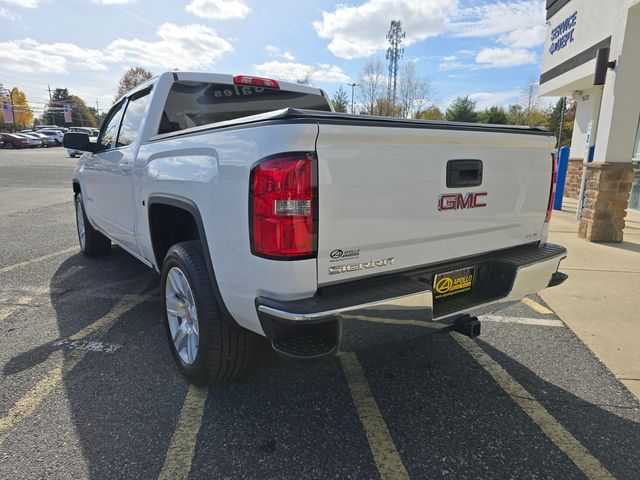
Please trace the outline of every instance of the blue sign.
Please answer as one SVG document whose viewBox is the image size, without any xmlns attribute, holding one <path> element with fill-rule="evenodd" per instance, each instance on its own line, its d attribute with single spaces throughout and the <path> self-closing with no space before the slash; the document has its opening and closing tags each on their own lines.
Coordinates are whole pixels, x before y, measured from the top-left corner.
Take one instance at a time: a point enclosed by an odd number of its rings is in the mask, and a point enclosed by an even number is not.
<svg viewBox="0 0 640 480">
<path fill-rule="evenodd" d="M 574 41 L 574 32 L 577 21 L 577 11 L 576 11 L 555 27 L 551 32 L 551 44 L 548 52 L 552 55 Z"/>
</svg>

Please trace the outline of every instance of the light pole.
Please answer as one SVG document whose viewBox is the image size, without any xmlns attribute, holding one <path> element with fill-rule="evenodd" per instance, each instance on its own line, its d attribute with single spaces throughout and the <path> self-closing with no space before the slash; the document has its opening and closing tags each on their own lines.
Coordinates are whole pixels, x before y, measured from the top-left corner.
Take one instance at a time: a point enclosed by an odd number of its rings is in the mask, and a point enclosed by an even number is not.
<svg viewBox="0 0 640 480">
<path fill-rule="evenodd" d="M 359 86 L 355 83 L 348 83 L 347 85 L 351 86 L 352 91 L 351 100 L 351 114 L 354 114 L 354 90 L 356 86 Z"/>
<path fill-rule="evenodd" d="M 17 130 L 17 119 L 15 113 L 13 98 L 13 93 L 16 88 L 17 87 L 13 87 L 9 92 L 10 99 L 12 112 L 13 118 L 14 129 Z"/>
</svg>

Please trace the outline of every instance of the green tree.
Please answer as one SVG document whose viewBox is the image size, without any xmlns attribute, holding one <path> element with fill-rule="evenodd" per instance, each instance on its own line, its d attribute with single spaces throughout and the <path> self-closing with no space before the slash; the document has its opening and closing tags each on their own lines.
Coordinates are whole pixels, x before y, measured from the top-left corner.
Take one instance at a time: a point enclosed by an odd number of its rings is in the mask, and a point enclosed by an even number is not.
<svg viewBox="0 0 640 480">
<path fill-rule="evenodd" d="M 556 138 L 560 140 L 560 146 L 570 145 L 573 131 L 573 126 L 575 117 L 576 103 L 569 100 L 567 100 L 565 107 L 565 111 L 564 126 L 562 130 L 562 135 L 560 138 L 560 127 L 563 105 L 563 100 L 561 97 L 556 104 L 549 107 L 548 116 L 548 128 L 555 134 Z"/>
<path fill-rule="evenodd" d="M 508 115 L 503 106 L 493 106 L 482 111 L 478 114 L 477 121 L 481 123 L 490 124 L 501 124 L 503 125 L 508 123 Z"/>
<path fill-rule="evenodd" d="M 416 116 L 417 119 L 428 120 L 444 120 L 445 117 L 442 111 L 435 104 L 425 110 L 417 113 Z"/>
<path fill-rule="evenodd" d="M 47 124 L 52 121 L 56 125 L 75 126 L 96 127 L 96 119 L 82 99 L 69 93 L 68 89 L 64 88 L 57 88 L 53 91 L 51 100 L 43 115 L 43 123 Z M 64 117 L 64 111 L 65 105 L 70 105 L 72 113 L 72 124 L 66 123 Z"/>
<path fill-rule="evenodd" d="M 446 120 L 450 121 L 465 122 L 476 122 L 477 117 L 476 102 L 472 100 L 467 96 L 463 97 L 459 97 L 454 100 L 446 111 Z"/>
<path fill-rule="evenodd" d="M 153 74 L 141 67 L 130 67 L 123 75 L 119 82 L 115 98 L 114 99 L 114 103 L 121 97 L 130 90 L 153 77 Z"/>
<path fill-rule="evenodd" d="M 341 85 L 338 90 L 334 94 L 332 100 L 333 105 L 336 112 L 347 113 L 350 103 L 349 97 L 348 97 L 347 93 Z"/>
<path fill-rule="evenodd" d="M 525 125 L 525 115 L 524 110 L 522 106 L 517 104 L 509 105 L 507 109 L 507 123 L 510 125 Z"/>
</svg>

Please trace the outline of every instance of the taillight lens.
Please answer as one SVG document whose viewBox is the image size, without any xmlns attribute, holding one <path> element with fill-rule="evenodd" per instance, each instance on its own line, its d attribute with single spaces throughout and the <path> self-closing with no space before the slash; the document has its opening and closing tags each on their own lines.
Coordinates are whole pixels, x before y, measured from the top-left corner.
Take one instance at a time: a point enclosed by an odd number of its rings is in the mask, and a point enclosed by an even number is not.
<svg viewBox="0 0 640 480">
<path fill-rule="evenodd" d="M 555 153 L 551 153 L 552 161 L 552 177 L 550 191 L 549 201 L 547 210 L 546 215 L 545 222 L 549 222 L 551 219 L 554 200 L 556 187 L 557 174 L 558 168 L 557 161 L 557 157 Z"/>
<path fill-rule="evenodd" d="M 266 158 L 253 168 L 251 176 L 250 201 L 251 209 L 250 215 L 251 241 L 252 252 L 256 255 L 276 259 L 297 259 L 315 257 L 317 248 L 316 215 L 315 166 L 314 155 L 309 153 L 289 153 Z"/>
</svg>

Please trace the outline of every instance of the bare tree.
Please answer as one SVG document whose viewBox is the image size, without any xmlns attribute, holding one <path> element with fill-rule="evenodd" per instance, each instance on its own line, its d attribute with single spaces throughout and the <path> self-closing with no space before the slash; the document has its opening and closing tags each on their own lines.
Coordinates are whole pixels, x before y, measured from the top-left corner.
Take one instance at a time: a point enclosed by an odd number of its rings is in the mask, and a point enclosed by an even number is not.
<svg viewBox="0 0 640 480">
<path fill-rule="evenodd" d="M 532 112 L 539 109 L 540 102 L 538 94 L 539 92 L 539 84 L 536 79 L 532 77 L 529 80 L 527 85 L 522 89 L 521 94 L 521 100 L 520 104 L 522 107 L 525 120 L 528 120 Z"/>
<path fill-rule="evenodd" d="M 397 98 L 397 108 L 401 117 L 406 118 L 413 118 L 420 112 L 424 110 L 429 105 L 433 104 L 435 93 L 429 78 L 420 76 L 417 72 L 415 62 L 408 62 L 401 71 L 398 87 Z"/>
<path fill-rule="evenodd" d="M 315 73 L 315 67 L 311 66 L 307 68 L 300 72 L 297 72 L 296 79 L 296 83 L 307 86 L 313 85 L 313 77 Z"/>
<path fill-rule="evenodd" d="M 143 82 L 152 78 L 153 74 L 141 67 L 130 67 L 124 74 L 120 80 L 114 102 L 130 90 Z"/>
<path fill-rule="evenodd" d="M 358 82 L 358 96 L 363 106 L 365 113 L 372 115 L 379 114 L 377 107 L 379 100 L 384 97 L 386 85 L 385 70 L 383 63 L 379 60 L 375 59 L 370 59 L 365 65 Z"/>
</svg>

